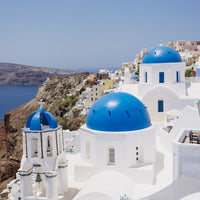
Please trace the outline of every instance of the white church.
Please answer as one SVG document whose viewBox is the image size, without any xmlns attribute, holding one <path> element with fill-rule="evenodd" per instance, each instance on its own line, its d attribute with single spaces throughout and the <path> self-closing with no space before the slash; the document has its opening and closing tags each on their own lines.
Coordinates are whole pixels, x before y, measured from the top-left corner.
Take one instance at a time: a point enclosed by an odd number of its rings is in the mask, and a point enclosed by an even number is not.
<svg viewBox="0 0 200 200">
<path fill-rule="evenodd" d="M 200 88 L 199 83 L 185 83 L 185 74 L 186 64 L 182 61 L 181 57 L 177 51 L 170 47 L 166 46 L 160 46 L 150 50 L 144 57 L 141 65 L 139 71 L 139 84 L 131 84 L 131 76 L 128 67 L 125 72 L 124 82 L 121 82 L 119 90 L 120 91 L 129 93 L 139 98 L 148 108 L 152 121 L 156 122 L 165 121 L 167 113 L 176 116 L 182 111 L 185 106 L 190 106 L 194 107 L 197 100 L 200 99 Z"/>
<path fill-rule="evenodd" d="M 200 90 L 200 83 L 186 85 L 184 76 L 185 66 L 180 56 L 173 48 L 163 46 L 150 50 L 146 55 L 140 68 L 140 83 L 136 84 L 131 82 L 129 71 L 126 68 L 124 80 L 120 85 L 119 92 L 104 95 L 93 104 L 87 116 L 87 122 L 77 132 L 64 131 L 57 123 L 53 115 L 45 111 L 42 106 L 28 118 L 26 126 L 23 130 L 23 155 L 20 168 L 17 173 L 17 179 L 8 184 L 8 188 L 11 188 L 9 199 L 16 200 L 56 200 L 60 199 L 87 200 L 169 200 L 195 200 L 200 199 L 200 121 L 198 95 L 197 91 Z M 175 113 L 173 118 L 166 118 L 170 112 Z M 68 152 L 69 145 L 72 149 Z"/>
</svg>

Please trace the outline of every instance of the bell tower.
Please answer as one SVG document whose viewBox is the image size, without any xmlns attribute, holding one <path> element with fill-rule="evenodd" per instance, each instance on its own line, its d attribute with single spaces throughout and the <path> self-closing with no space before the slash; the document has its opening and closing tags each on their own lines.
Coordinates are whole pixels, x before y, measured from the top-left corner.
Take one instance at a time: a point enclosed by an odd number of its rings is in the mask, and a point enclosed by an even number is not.
<svg viewBox="0 0 200 200">
<path fill-rule="evenodd" d="M 37 198 L 41 197 L 45 199 L 52 200 L 57 200 L 59 194 L 67 193 L 68 189 L 68 178 L 67 165 L 68 167 L 66 156 L 64 149 L 64 142 L 62 126 L 58 125 L 54 116 L 50 113 L 45 111 L 43 107 L 44 103 L 40 99 L 40 108 L 34 113 L 30 115 L 27 121 L 26 127 L 22 129 L 23 131 L 23 154 L 20 168 L 18 171 L 20 176 L 21 186 L 21 196 L 24 200 L 32 198 L 32 197 Z"/>
</svg>

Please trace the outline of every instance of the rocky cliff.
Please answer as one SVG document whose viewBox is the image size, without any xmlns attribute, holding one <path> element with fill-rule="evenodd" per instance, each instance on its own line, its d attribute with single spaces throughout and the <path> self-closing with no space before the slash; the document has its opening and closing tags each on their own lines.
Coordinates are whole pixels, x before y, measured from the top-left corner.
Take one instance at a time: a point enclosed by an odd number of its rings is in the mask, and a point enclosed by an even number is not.
<svg viewBox="0 0 200 200">
<path fill-rule="evenodd" d="M 85 116 L 81 116 L 76 114 L 69 119 L 64 117 L 64 113 L 71 109 L 74 105 L 76 100 L 78 100 L 78 94 L 80 89 L 83 85 L 83 81 L 88 77 L 89 73 L 77 73 L 68 76 L 64 78 L 52 78 L 45 82 L 39 87 L 38 92 L 35 98 L 23 105 L 13 110 L 6 113 L 4 119 L 0 124 L 0 184 L 0 191 L 4 188 L 9 181 L 15 177 L 15 174 L 19 167 L 22 154 L 22 133 L 21 129 L 25 126 L 29 115 L 34 112 L 39 108 L 38 102 L 41 98 L 45 102 L 44 107 L 46 110 L 52 112 L 56 118 L 58 122 L 64 121 L 68 124 L 67 126 L 72 130 L 79 128 L 81 124 L 85 123 Z"/>
<path fill-rule="evenodd" d="M 39 85 L 43 83 L 47 78 L 56 77 L 54 76 L 63 77 L 73 73 L 69 70 L 56 69 L 44 67 L 36 67 L 24 65 L 15 64 L 5 63 L 0 63 L 0 85 Z"/>
</svg>

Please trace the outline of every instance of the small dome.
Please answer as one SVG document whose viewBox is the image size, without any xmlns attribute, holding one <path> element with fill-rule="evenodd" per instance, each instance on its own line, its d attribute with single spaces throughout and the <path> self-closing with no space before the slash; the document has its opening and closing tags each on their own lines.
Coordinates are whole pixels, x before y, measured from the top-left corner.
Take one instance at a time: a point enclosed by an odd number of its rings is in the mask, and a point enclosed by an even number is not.
<svg viewBox="0 0 200 200">
<path fill-rule="evenodd" d="M 166 46 L 160 46 L 155 48 L 154 48 L 147 52 L 143 59 L 142 63 L 144 64 L 159 63 L 169 63 L 178 62 L 182 62 L 182 60 L 180 54 L 174 49 L 170 47 Z"/>
<path fill-rule="evenodd" d="M 146 108 L 140 100 L 130 94 L 121 92 L 116 92 L 118 93 L 114 93 L 108 94 L 103 96 L 94 103 L 90 109 L 87 116 L 87 122 L 86 124 L 88 128 L 99 131 L 115 132 L 126 131 L 133 131 L 143 129 L 151 126 L 150 118 L 148 112 Z"/>
<path fill-rule="evenodd" d="M 42 130 L 42 126 L 50 126 L 47 128 L 51 128 L 53 129 L 58 127 L 57 121 L 56 120 L 54 116 L 50 113 L 45 111 L 43 107 L 40 107 L 37 111 L 37 112 L 31 114 L 28 119 L 27 121 L 26 128 L 30 128 L 30 130 L 38 130 L 36 131 Z"/>
</svg>

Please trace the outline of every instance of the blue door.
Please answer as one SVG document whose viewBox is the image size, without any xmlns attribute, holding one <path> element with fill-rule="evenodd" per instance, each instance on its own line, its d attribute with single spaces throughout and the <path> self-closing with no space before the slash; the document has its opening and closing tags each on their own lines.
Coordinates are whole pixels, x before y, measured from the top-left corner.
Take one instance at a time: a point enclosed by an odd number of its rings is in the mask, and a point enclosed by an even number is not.
<svg viewBox="0 0 200 200">
<path fill-rule="evenodd" d="M 159 83 L 164 83 L 164 72 L 159 72 Z"/>
<path fill-rule="evenodd" d="M 163 100 L 158 100 L 158 112 L 163 112 L 164 110 L 164 104 Z"/>
<path fill-rule="evenodd" d="M 180 72 L 176 71 L 176 82 L 179 82 L 179 73 Z"/>
<path fill-rule="evenodd" d="M 147 72 L 145 72 L 145 81 L 147 84 Z"/>
</svg>

